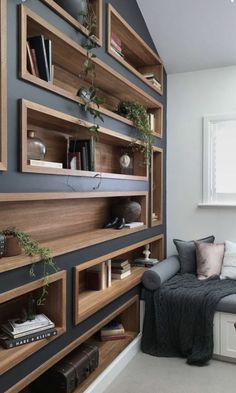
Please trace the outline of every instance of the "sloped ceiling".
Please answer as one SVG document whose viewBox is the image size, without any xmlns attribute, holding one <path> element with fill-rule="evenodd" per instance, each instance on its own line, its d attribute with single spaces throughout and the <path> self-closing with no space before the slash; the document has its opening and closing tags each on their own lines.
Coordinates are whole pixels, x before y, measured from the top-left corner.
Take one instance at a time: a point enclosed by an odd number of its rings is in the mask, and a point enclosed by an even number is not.
<svg viewBox="0 0 236 393">
<path fill-rule="evenodd" d="M 233 3 L 229 0 L 136 0 L 139 6 L 158 52 L 164 62 L 167 73 L 175 73 L 227 66 L 236 65 L 236 0 Z"/>
</svg>

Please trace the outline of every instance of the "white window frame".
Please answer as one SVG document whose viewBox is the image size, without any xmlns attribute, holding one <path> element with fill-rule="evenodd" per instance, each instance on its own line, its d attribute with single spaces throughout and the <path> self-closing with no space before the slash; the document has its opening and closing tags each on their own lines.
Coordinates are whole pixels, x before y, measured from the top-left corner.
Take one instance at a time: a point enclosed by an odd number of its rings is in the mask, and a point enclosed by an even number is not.
<svg viewBox="0 0 236 393">
<path fill-rule="evenodd" d="M 225 121 L 236 121 L 236 113 L 229 114 L 213 115 L 208 115 L 203 117 L 203 186 L 203 192 L 202 203 L 198 204 L 201 206 L 236 206 L 236 193 L 231 195 L 235 197 L 229 201 L 225 193 L 225 198 L 218 200 L 214 198 L 215 194 L 213 188 L 214 187 L 213 180 L 213 125 L 220 122 Z"/>
</svg>

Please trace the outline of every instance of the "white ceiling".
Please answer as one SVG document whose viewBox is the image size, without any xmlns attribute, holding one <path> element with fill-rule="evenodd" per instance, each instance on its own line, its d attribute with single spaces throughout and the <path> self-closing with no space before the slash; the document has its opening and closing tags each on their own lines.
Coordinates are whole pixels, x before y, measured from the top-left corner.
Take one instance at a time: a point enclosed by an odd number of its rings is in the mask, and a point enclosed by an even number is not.
<svg viewBox="0 0 236 393">
<path fill-rule="evenodd" d="M 236 65 L 236 0 L 232 4 L 230 0 L 137 0 L 139 6 L 157 49 L 164 62 L 167 73 L 175 73 L 227 66 Z"/>
</svg>

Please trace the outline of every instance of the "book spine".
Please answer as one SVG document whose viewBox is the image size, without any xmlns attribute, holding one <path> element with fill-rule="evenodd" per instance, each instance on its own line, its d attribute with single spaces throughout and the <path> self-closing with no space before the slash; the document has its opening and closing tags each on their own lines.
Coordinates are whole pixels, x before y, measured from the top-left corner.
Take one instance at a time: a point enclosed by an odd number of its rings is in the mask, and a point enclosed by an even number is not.
<svg viewBox="0 0 236 393">
<path fill-rule="evenodd" d="M 122 52 L 118 51 L 114 48 L 111 46 L 111 50 L 117 55 L 123 59 L 124 58 L 124 54 Z"/>
<path fill-rule="evenodd" d="M 111 276 L 111 270 L 112 272 L 111 265 L 111 260 L 109 260 L 106 262 L 107 272 L 107 286 L 108 288 L 111 287 L 112 283 Z"/>
<path fill-rule="evenodd" d="M 112 38 L 111 40 L 111 46 L 115 49 L 120 52 L 122 52 L 122 47 L 117 44 Z"/>
<path fill-rule="evenodd" d="M 38 77 L 40 76 L 38 66 L 36 55 L 35 49 L 30 49 L 30 50 L 32 57 L 33 63 L 35 68 L 36 76 Z"/>
<path fill-rule="evenodd" d="M 49 81 L 52 81 L 52 41 L 48 39 L 46 39 L 44 40 L 45 44 L 45 47 L 47 59 L 49 74 Z"/>
<path fill-rule="evenodd" d="M 124 335 L 125 333 L 125 332 L 124 328 L 120 328 L 116 329 L 111 329 L 105 330 L 101 330 L 101 337 L 112 336 Z"/>
<path fill-rule="evenodd" d="M 7 349 L 20 346 L 44 339 L 47 339 L 53 336 L 56 336 L 57 334 L 57 330 L 55 329 L 50 330 L 52 331 L 44 331 L 46 332 L 32 334 L 21 338 L 16 338 L 14 339 L 8 338 L 4 340 L 5 339 L 0 338 L 0 343 L 3 347 Z"/>
<path fill-rule="evenodd" d="M 29 44 L 27 41 L 27 68 L 30 73 L 35 76 L 36 76 L 36 72 L 33 60 L 32 55 Z"/>
<path fill-rule="evenodd" d="M 47 55 L 45 45 L 44 37 L 42 34 L 41 36 L 31 37 L 28 39 L 29 43 L 31 49 L 35 49 L 36 56 L 40 77 L 40 78 L 46 81 L 50 81 L 49 70 L 48 66 Z"/>
<path fill-rule="evenodd" d="M 45 167 L 56 168 L 61 169 L 63 168 L 63 164 L 61 163 L 52 162 L 36 160 L 29 160 L 30 165 L 34 166 Z"/>
<path fill-rule="evenodd" d="M 103 262 L 101 265 L 101 289 L 105 289 L 107 286 L 107 275 L 106 262 Z"/>
<path fill-rule="evenodd" d="M 113 341 L 123 339 L 127 338 L 126 337 L 126 335 L 116 335 L 114 336 L 103 336 L 101 337 L 101 341 Z"/>
</svg>

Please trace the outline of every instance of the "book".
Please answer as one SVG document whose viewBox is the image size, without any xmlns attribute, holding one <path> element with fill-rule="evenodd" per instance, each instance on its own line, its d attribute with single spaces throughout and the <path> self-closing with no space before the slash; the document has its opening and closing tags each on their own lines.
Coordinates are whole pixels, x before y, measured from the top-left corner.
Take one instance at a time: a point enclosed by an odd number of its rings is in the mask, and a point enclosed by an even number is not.
<svg viewBox="0 0 236 393">
<path fill-rule="evenodd" d="M 101 336 L 101 341 L 112 341 L 124 339 L 126 338 L 126 335 L 124 334 L 120 334 L 122 335 L 115 335 Z"/>
<path fill-rule="evenodd" d="M 122 52 L 122 47 L 117 44 L 112 38 L 111 40 L 111 46 L 115 49 L 120 52 Z"/>
<path fill-rule="evenodd" d="M 36 76 L 39 77 L 39 71 L 37 62 L 35 49 L 30 49 L 31 55 L 35 70 Z"/>
<path fill-rule="evenodd" d="M 26 45 L 27 47 L 27 69 L 32 75 L 36 76 L 36 72 L 34 63 L 32 55 L 28 41 Z"/>
<path fill-rule="evenodd" d="M 149 123 L 151 131 L 154 131 L 155 129 L 155 117 L 153 113 L 150 113 L 148 114 L 149 118 Z"/>
<path fill-rule="evenodd" d="M 22 337 L 28 334 L 29 333 L 39 332 L 44 330 L 50 327 L 50 328 L 54 328 L 55 324 L 44 314 L 37 314 L 34 320 L 28 320 L 24 322 L 21 322 L 18 318 L 14 318 L 10 319 L 5 323 L 1 324 L 1 329 L 11 337 L 14 338 Z"/>
<path fill-rule="evenodd" d="M 117 50 L 113 47 L 111 45 L 111 49 L 114 53 L 122 58 L 124 58 L 124 54 L 121 52 Z"/>
<path fill-rule="evenodd" d="M 100 332 L 101 336 L 101 337 L 110 336 L 124 335 L 125 334 L 125 330 L 122 324 L 116 320 L 114 320 L 112 321 L 102 328 Z"/>
<path fill-rule="evenodd" d="M 51 83 L 53 79 L 52 76 L 52 41 L 49 39 L 45 39 L 44 42 L 45 42 L 45 46 L 47 59 L 49 74 L 49 80 Z"/>
<path fill-rule="evenodd" d="M 63 168 L 63 164 L 62 163 L 52 162 L 40 160 L 34 160 L 30 159 L 29 162 L 30 165 L 34 166 L 45 167 L 56 168 L 60 169 Z"/>
<path fill-rule="evenodd" d="M 107 286 L 108 288 L 111 287 L 112 283 L 111 276 L 112 269 L 111 268 L 111 260 L 108 260 L 104 263 L 106 264 L 106 268 L 107 272 L 106 271 L 107 281 Z"/>
<path fill-rule="evenodd" d="M 36 332 L 31 334 L 27 334 L 26 336 L 19 338 L 12 338 L 6 334 L 2 333 L 0 333 L 0 345 L 7 349 L 27 344 L 44 339 L 47 339 L 53 336 L 57 336 L 57 331 L 55 328 L 51 328 L 45 330 L 41 332 Z"/>
<path fill-rule="evenodd" d="M 130 263 L 129 265 L 126 266 L 128 267 L 122 268 L 112 268 L 111 271 L 112 274 L 122 274 L 128 271 L 130 271 L 131 267 Z"/>
<path fill-rule="evenodd" d="M 149 267 L 149 268 L 154 266 L 155 265 L 159 263 L 159 260 L 155 258 L 150 258 L 149 260 L 145 260 L 145 258 L 138 258 L 134 260 L 133 266 L 142 267 Z"/>
<path fill-rule="evenodd" d="M 106 288 L 107 286 L 107 279 L 106 262 L 104 262 L 90 268 L 86 270 L 86 288 L 92 290 L 102 290 Z"/>
<path fill-rule="evenodd" d="M 112 279 L 123 279 L 127 277 L 131 274 L 131 270 L 130 270 L 128 271 L 127 271 L 123 273 L 119 274 L 120 273 L 112 273 Z"/>
<path fill-rule="evenodd" d="M 111 41 L 115 42 L 116 45 L 120 47 L 122 47 L 122 43 L 121 40 L 117 34 L 113 32 L 111 32 Z"/>
<path fill-rule="evenodd" d="M 81 167 L 80 169 L 84 170 L 95 171 L 96 164 L 95 161 L 95 154 L 96 156 L 95 148 L 96 148 L 95 144 L 96 142 L 94 137 L 93 136 L 89 139 L 78 139 L 70 138 L 68 146 L 68 150 L 67 154 L 69 157 L 71 153 L 80 153 L 81 161 Z"/>
<path fill-rule="evenodd" d="M 127 259 L 122 259 L 116 258 L 118 259 L 112 259 L 111 263 L 111 267 L 124 267 L 128 265 L 129 265 L 129 260 Z"/>
<path fill-rule="evenodd" d="M 38 64 L 39 74 L 40 78 L 44 80 L 49 82 L 50 81 L 50 77 L 46 50 L 44 36 L 40 35 L 38 36 L 28 38 L 28 41 L 31 49 L 35 49 L 37 64 Z"/>
<path fill-rule="evenodd" d="M 132 229 L 133 228 L 139 227 L 144 225 L 144 223 L 142 222 L 132 222 L 130 223 L 126 223 L 124 227 Z"/>
</svg>

